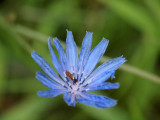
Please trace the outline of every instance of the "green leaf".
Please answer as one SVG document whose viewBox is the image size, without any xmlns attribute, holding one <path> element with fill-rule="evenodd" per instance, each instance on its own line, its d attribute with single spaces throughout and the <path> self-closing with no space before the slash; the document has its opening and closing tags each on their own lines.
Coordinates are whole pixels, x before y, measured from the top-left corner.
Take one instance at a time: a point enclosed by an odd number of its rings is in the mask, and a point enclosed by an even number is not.
<svg viewBox="0 0 160 120">
<path fill-rule="evenodd" d="M 0 45 L 0 107 L 1 107 L 3 99 L 3 96 L 5 92 L 7 85 L 6 87 L 7 83 L 7 73 L 8 75 L 7 70 L 7 65 L 8 53 L 7 55 L 8 51 L 1 43 Z"/>
<path fill-rule="evenodd" d="M 21 102 L 16 105 L 12 108 L 7 111 L 6 111 L 1 115 L 0 119 L 3 120 L 38 120 L 42 117 L 42 113 L 44 115 L 47 109 L 49 109 L 51 107 L 53 108 L 57 106 L 58 105 L 59 105 L 58 99 L 54 98 L 54 100 L 47 98 L 49 99 L 45 98 L 39 98 L 38 96 L 34 97 L 36 96 L 31 96 L 27 98 Z"/>
</svg>

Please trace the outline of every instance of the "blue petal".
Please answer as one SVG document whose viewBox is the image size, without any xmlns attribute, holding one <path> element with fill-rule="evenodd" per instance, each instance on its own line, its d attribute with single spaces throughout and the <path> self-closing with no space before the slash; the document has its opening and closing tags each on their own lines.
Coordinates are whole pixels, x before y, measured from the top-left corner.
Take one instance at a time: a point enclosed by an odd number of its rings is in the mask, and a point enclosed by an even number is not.
<svg viewBox="0 0 160 120">
<path fill-rule="evenodd" d="M 96 65 L 99 61 L 105 52 L 106 49 L 109 41 L 103 38 L 103 39 L 91 52 L 89 56 L 89 58 L 86 65 L 85 66 L 84 70 L 85 78 L 87 76 L 92 72 Z"/>
<path fill-rule="evenodd" d="M 117 103 L 117 101 L 115 100 L 104 96 L 91 94 L 89 93 L 82 93 L 85 95 L 79 98 L 77 96 L 77 101 L 84 104 L 98 108 L 106 108 L 115 106 Z"/>
<path fill-rule="evenodd" d="M 88 87 L 87 91 L 91 91 L 102 90 L 111 89 L 115 89 L 119 88 L 119 83 L 115 83 L 105 82 L 101 84 L 97 86 L 98 85 L 92 86 L 88 86 Z"/>
<path fill-rule="evenodd" d="M 65 85 L 66 83 L 60 79 L 54 71 L 46 61 L 39 55 L 34 51 L 33 51 L 31 55 L 32 55 L 32 57 L 40 67 L 41 67 L 43 71 L 47 74 L 54 80 L 62 85 Z"/>
<path fill-rule="evenodd" d="M 96 78 L 88 79 L 87 77 L 87 79 L 83 84 L 83 86 L 87 86 L 86 85 L 89 86 L 97 86 L 101 84 L 111 77 L 114 72 L 115 71 L 110 71 L 112 72 L 105 72 L 102 74 L 100 75 L 102 76 L 97 76 Z M 87 85 L 87 84 L 88 84 L 89 85 Z"/>
<path fill-rule="evenodd" d="M 41 97 L 55 97 L 66 92 L 65 90 L 54 89 L 54 90 L 38 91 L 37 95 Z"/>
<path fill-rule="evenodd" d="M 114 70 L 111 76 L 111 79 L 114 79 L 115 77 L 115 72 Z"/>
<path fill-rule="evenodd" d="M 113 77 L 116 69 L 117 69 L 126 61 L 125 58 L 119 57 L 117 58 L 115 58 L 108 61 L 104 63 L 100 66 L 87 78 L 85 82 L 88 83 L 96 81 L 101 77 L 105 75 L 106 73 L 106 75 L 111 74 L 109 75 Z"/>
<path fill-rule="evenodd" d="M 66 63 L 66 56 L 63 49 L 62 45 L 61 45 L 59 40 L 57 39 L 59 38 L 54 38 L 53 40 L 56 48 L 59 54 L 59 58 L 61 62 L 61 64 L 63 68 L 63 70 L 67 71 L 66 70 L 66 66 L 67 68 Z"/>
<path fill-rule="evenodd" d="M 44 85 L 49 88 L 54 89 L 66 89 L 64 87 L 59 84 L 58 84 L 52 80 L 44 74 L 40 72 L 37 72 L 36 74 L 36 78 Z"/>
<path fill-rule="evenodd" d="M 78 64 L 79 71 L 80 73 L 78 74 L 81 74 L 81 70 L 82 72 L 84 66 L 86 63 L 88 59 L 91 46 L 92 42 L 92 34 L 94 34 L 90 32 L 86 32 L 86 36 L 84 37 L 81 49 L 79 56 L 79 66 Z"/>
<path fill-rule="evenodd" d="M 53 64 L 56 69 L 62 78 L 65 79 L 65 76 L 64 71 L 59 61 L 52 48 L 51 43 L 51 38 L 48 39 L 48 44 L 51 56 Z"/>
<path fill-rule="evenodd" d="M 68 67 L 69 72 L 74 73 L 78 72 L 77 71 L 78 57 L 78 49 L 75 42 L 73 38 L 72 32 L 71 31 L 67 31 L 66 46 L 66 58 L 67 56 L 68 65 L 69 69 Z"/>
<path fill-rule="evenodd" d="M 76 105 L 75 96 L 67 92 L 67 93 L 64 94 L 64 99 L 66 103 L 70 106 L 75 106 Z"/>
</svg>

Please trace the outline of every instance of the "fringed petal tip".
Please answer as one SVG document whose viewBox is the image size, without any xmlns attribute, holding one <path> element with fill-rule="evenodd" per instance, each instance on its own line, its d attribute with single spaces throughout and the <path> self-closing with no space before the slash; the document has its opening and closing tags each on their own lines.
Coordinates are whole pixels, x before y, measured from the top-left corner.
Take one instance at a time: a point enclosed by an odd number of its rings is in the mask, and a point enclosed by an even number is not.
<svg viewBox="0 0 160 120">
<path fill-rule="evenodd" d="M 32 57 L 33 58 L 36 53 L 35 51 L 32 51 L 31 55 Z"/>
<path fill-rule="evenodd" d="M 117 84 L 117 88 L 114 89 L 118 89 L 120 86 L 120 84 L 119 83 L 115 83 Z"/>
<path fill-rule="evenodd" d="M 67 32 L 66 43 L 67 45 L 67 42 L 73 42 L 71 44 L 75 43 L 74 40 L 73 36 L 72 31 L 66 30 Z"/>
<path fill-rule="evenodd" d="M 125 63 L 127 61 L 126 58 L 122 57 L 124 56 L 122 55 L 119 57 L 122 58 L 124 61 Z"/>
<path fill-rule="evenodd" d="M 49 37 L 48 40 L 48 46 L 51 40 L 51 37 Z"/>
<path fill-rule="evenodd" d="M 58 42 L 58 38 L 56 37 L 53 38 L 54 44 L 57 40 Z"/>
<path fill-rule="evenodd" d="M 86 31 L 86 34 L 90 34 L 93 35 L 93 32 Z"/>
<path fill-rule="evenodd" d="M 93 33 L 94 32 L 87 32 L 86 30 L 86 34 L 84 39 L 90 39 L 88 40 L 92 39 Z M 86 40 L 86 42 L 87 42 L 87 41 Z M 87 47 L 87 46 L 86 45 L 86 47 Z"/>
<path fill-rule="evenodd" d="M 71 31 L 67 29 L 66 30 L 68 35 L 68 33 L 72 34 L 72 31 Z"/>
<path fill-rule="evenodd" d="M 36 77 L 38 80 L 38 77 L 41 72 L 37 71 L 36 73 Z"/>
<path fill-rule="evenodd" d="M 113 73 L 111 75 L 111 79 L 115 79 L 115 71 L 113 71 Z"/>
<path fill-rule="evenodd" d="M 102 40 L 106 41 L 107 43 L 108 46 L 109 40 L 103 37 Z"/>
<path fill-rule="evenodd" d="M 44 97 L 44 93 L 42 91 L 38 91 L 37 94 L 39 97 Z M 46 94 L 45 97 L 47 97 Z"/>
</svg>

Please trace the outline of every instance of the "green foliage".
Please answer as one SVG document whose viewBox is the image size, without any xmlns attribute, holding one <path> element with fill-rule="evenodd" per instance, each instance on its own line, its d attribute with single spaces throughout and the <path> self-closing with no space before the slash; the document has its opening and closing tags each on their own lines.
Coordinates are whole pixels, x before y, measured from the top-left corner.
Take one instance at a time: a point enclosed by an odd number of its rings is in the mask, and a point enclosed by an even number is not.
<svg viewBox="0 0 160 120">
<path fill-rule="evenodd" d="M 96 119 L 101 120 L 142 120 L 151 119 L 158 120 L 160 117 L 159 112 L 160 102 L 160 78 L 158 74 L 160 73 L 160 39 L 160 2 L 157 0 L 103 0 L 96 1 L 75 0 L 56 0 L 52 1 L 38 0 L 26 0 L 22 2 L 18 0 L 12 3 L 8 0 L 0 1 L 0 112 L 0 119 L 3 120 L 57 120 L 61 119 L 82 120 Z M 77 44 L 80 50 L 81 43 L 86 31 L 90 31 L 93 32 L 93 43 L 92 48 L 104 37 L 110 40 L 110 43 L 106 53 L 107 57 L 105 56 L 101 59 L 100 64 L 112 57 L 123 56 L 128 60 L 126 64 L 121 67 L 116 73 L 116 78 L 113 82 L 117 81 L 120 82 L 120 89 L 108 91 L 101 91 L 96 94 L 106 94 L 118 100 L 118 104 L 116 107 L 105 109 L 98 109 L 79 104 L 74 108 L 67 106 L 62 99 L 62 95 L 55 98 L 41 98 L 35 95 L 38 90 L 47 89 L 37 81 L 34 74 L 40 69 L 36 63 L 32 60 L 30 55 L 33 50 L 35 50 L 47 60 L 52 65 L 47 44 L 47 40 L 49 36 L 53 37 L 57 36 L 61 41 L 63 47 L 65 47 L 66 28 L 73 31 L 74 37 Z"/>
</svg>

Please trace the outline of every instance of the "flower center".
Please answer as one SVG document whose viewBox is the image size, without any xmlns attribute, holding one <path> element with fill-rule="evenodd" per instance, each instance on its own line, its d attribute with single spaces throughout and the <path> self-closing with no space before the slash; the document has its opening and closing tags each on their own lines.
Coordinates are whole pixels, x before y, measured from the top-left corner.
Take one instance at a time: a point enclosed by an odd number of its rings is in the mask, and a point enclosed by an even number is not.
<svg viewBox="0 0 160 120">
<path fill-rule="evenodd" d="M 72 79 L 73 84 L 76 84 L 77 83 L 77 79 L 72 75 L 74 74 L 72 74 L 68 71 L 64 72 L 66 73 L 66 76 L 70 78 L 71 81 Z"/>
<path fill-rule="evenodd" d="M 70 79 L 71 85 L 71 87 L 70 92 L 75 95 L 77 95 L 79 91 L 79 85 L 78 81 L 75 77 L 73 73 L 72 75 L 69 71 L 65 71 L 66 76 Z"/>
<path fill-rule="evenodd" d="M 78 94 L 78 90 L 79 86 L 76 84 L 72 86 L 72 88 L 71 93 L 74 94 Z"/>
</svg>

